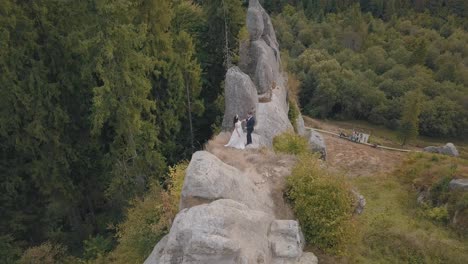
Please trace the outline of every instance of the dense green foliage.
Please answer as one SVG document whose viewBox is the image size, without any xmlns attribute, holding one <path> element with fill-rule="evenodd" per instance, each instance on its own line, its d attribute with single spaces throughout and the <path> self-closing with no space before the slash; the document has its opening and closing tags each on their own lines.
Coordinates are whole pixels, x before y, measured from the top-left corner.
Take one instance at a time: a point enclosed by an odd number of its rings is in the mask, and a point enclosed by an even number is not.
<svg viewBox="0 0 468 264">
<path fill-rule="evenodd" d="M 468 50 L 467 46 L 468 38 L 466 19 L 455 14 L 442 15 L 449 9 L 441 8 L 439 13 L 419 12 L 409 9 L 405 11 L 392 13 L 387 20 L 384 15 L 373 16 L 369 9 L 363 3 L 347 8 L 331 8 L 330 12 L 334 10 L 341 10 L 334 13 L 326 13 L 322 16 L 309 16 L 306 8 L 286 5 L 280 14 L 274 17 L 274 24 L 278 34 L 283 56 L 289 71 L 295 74 L 302 83 L 299 97 L 302 109 L 305 114 L 321 118 L 356 119 L 367 120 L 375 124 L 382 124 L 394 129 L 400 127 L 405 94 L 411 91 L 421 90 L 423 94 L 419 126 L 420 134 L 430 136 L 453 136 L 462 137 L 468 135 Z M 339 3 L 347 1 L 315 1 Z M 382 3 L 391 1 L 371 1 Z"/>
<path fill-rule="evenodd" d="M 212 124 L 219 122 L 222 115 L 222 82 L 225 72 L 225 54 L 232 54 L 238 46 L 237 35 L 245 20 L 243 1 L 135 0 L 113 1 L 109 0 L 75 1 L 48 0 L 30 1 L 2 0 L 0 4 L 0 140 L 0 178 L 0 244 L 1 262 L 10 263 L 19 256 L 18 251 L 50 241 L 51 245 L 62 245 L 75 255 L 89 257 L 101 250 L 105 251 L 115 246 L 115 231 L 107 228 L 120 222 L 129 203 L 137 197 L 142 197 L 150 188 L 150 182 L 164 183 L 169 165 L 190 157 L 191 153 L 212 135 Z M 228 53 L 223 53 L 225 36 L 229 38 Z M 193 145 L 190 125 L 189 112 L 193 120 Z"/>
<path fill-rule="evenodd" d="M 287 179 L 287 190 L 286 195 L 290 199 L 295 215 L 299 221 L 307 242 L 328 252 L 332 252 L 337 254 L 343 253 L 344 246 L 351 240 L 353 231 L 353 225 L 352 216 L 354 199 L 350 187 L 344 179 L 332 174 L 320 166 L 320 161 L 316 156 L 309 154 L 304 154 L 299 156 L 298 161 L 291 174 Z"/>
<path fill-rule="evenodd" d="M 276 152 L 289 154 L 298 155 L 303 154 L 309 152 L 307 139 L 291 131 L 280 134 L 273 139 L 273 147 Z"/>
<path fill-rule="evenodd" d="M 118 245 L 114 251 L 109 254 L 106 262 L 113 263 L 143 263 L 153 249 L 156 244 L 163 236 L 169 232 L 173 220 L 178 211 L 181 192 L 188 162 L 184 161 L 177 165 L 170 168 L 168 187 L 167 191 L 163 191 L 159 186 L 153 185 L 149 192 L 145 195 L 143 199 L 138 199 L 133 202 L 132 208 L 128 210 L 125 221 L 117 226 Z"/>
<path fill-rule="evenodd" d="M 419 132 L 419 116 L 421 111 L 422 97 L 420 90 L 415 90 L 406 93 L 403 99 L 403 105 L 402 116 L 400 124 L 399 133 L 399 137 L 402 141 L 402 145 L 405 145 L 408 141 L 417 137 Z"/>
</svg>

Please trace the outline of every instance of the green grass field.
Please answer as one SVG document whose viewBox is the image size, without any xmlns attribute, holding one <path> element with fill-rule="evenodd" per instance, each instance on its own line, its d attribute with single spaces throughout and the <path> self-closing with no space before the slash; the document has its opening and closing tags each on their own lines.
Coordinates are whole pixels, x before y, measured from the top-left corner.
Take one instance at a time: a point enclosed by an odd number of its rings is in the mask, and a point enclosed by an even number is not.
<svg viewBox="0 0 468 264">
<path fill-rule="evenodd" d="M 427 210 L 416 203 L 418 192 L 415 188 L 415 181 L 422 179 L 433 184 L 442 178 L 447 176 L 452 167 L 457 168 L 454 173 L 457 177 L 468 178 L 468 142 L 454 139 L 438 139 L 423 137 L 419 137 L 404 147 L 417 150 L 430 145 L 442 145 L 448 142 L 455 143 L 461 155 L 459 159 L 433 154 L 413 154 L 404 158 L 408 160 L 392 171 L 384 171 L 377 175 L 349 178 L 350 183 L 365 197 L 367 203 L 363 214 L 355 216 L 357 235 L 347 246 L 347 250 L 343 256 L 332 256 L 322 253 L 311 245 L 307 249 L 317 253 L 321 263 L 451 263 L 465 263 L 468 259 L 468 237 L 454 229 L 449 223 L 435 220 L 427 216 Z M 370 133 L 372 142 L 393 147 L 401 147 L 397 139 L 396 132 L 392 130 L 360 121 L 320 121 L 307 124 L 322 129 L 331 130 L 342 129 L 346 131 L 358 130 Z"/>
</svg>

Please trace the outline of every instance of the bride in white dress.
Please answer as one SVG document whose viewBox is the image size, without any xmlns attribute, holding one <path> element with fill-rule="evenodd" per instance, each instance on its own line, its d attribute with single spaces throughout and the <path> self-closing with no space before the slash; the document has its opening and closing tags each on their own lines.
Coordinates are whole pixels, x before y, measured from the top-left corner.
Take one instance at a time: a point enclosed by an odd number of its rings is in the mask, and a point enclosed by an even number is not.
<svg viewBox="0 0 468 264">
<path fill-rule="evenodd" d="M 231 147 L 239 149 L 244 149 L 245 147 L 244 135 L 243 132 L 241 122 L 237 114 L 234 118 L 234 129 L 232 133 L 231 137 L 229 141 L 226 145 L 223 146 L 227 147 Z"/>
</svg>

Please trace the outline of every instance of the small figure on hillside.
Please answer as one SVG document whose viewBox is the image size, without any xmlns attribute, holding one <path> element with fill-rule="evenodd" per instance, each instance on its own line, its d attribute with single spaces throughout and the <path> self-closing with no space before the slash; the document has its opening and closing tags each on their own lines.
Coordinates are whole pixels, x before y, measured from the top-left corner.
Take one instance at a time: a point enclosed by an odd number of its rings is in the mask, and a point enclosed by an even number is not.
<svg viewBox="0 0 468 264">
<path fill-rule="evenodd" d="M 227 147 L 231 147 L 239 149 L 244 149 L 245 147 L 245 142 L 243 136 L 243 132 L 241 122 L 238 116 L 237 113 L 233 120 L 234 125 L 234 129 L 231 135 L 231 137 L 229 141 L 226 145 L 223 146 Z"/>
<path fill-rule="evenodd" d="M 253 115 L 252 111 L 250 111 L 246 119 L 247 137 L 247 142 L 246 146 L 250 144 L 252 144 L 252 139 L 251 135 L 254 130 L 254 128 L 256 121 L 254 116 Z"/>
</svg>

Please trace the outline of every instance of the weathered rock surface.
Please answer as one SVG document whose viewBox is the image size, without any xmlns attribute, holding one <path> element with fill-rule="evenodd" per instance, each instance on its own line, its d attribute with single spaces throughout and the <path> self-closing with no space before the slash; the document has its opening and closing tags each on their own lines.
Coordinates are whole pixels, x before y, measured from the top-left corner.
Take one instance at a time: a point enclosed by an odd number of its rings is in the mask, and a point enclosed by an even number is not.
<svg viewBox="0 0 468 264">
<path fill-rule="evenodd" d="M 246 205 L 251 209 L 262 210 L 268 213 L 272 212 L 272 202 L 266 194 L 257 191 L 257 188 L 251 179 L 242 172 L 235 168 L 226 164 L 212 154 L 206 151 L 199 151 L 193 154 L 193 155 L 187 170 L 181 195 L 180 210 L 219 199 L 231 199 L 242 203 Z"/>
<path fill-rule="evenodd" d="M 250 0 L 247 15 L 247 27 L 249 34 L 249 42 L 245 42 L 241 44 L 242 51 L 240 53 L 240 66 L 243 71 L 250 75 L 257 88 L 258 93 L 261 94 L 268 92 L 272 88 L 272 83 L 280 78 L 280 56 L 278 44 L 273 26 L 270 17 L 259 3 L 258 0 Z"/>
<path fill-rule="evenodd" d="M 297 263 L 298 264 L 318 264 L 318 258 L 311 252 L 305 252 Z"/>
<path fill-rule="evenodd" d="M 297 221 L 289 220 L 275 220 L 271 225 L 270 230 L 270 234 L 269 239 L 273 255 L 276 259 L 275 263 L 295 263 L 301 257 L 302 253 L 302 249 L 304 245 L 304 239 Z"/>
<path fill-rule="evenodd" d="M 265 93 L 272 88 L 272 83 L 279 78 L 280 73 L 279 70 L 279 64 L 277 60 L 279 54 L 276 54 L 274 49 L 273 49 L 262 39 L 250 43 L 250 56 L 252 61 L 252 65 L 255 65 L 253 69 L 252 76 L 253 80 L 256 85 L 258 94 Z"/>
<path fill-rule="evenodd" d="M 169 234 L 157 245 L 145 264 L 167 264 L 180 263 L 187 264 L 191 263 L 216 264 L 279 263 L 294 263 L 302 256 L 302 237 L 297 221 L 274 221 L 271 215 L 250 209 L 246 206 L 233 200 L 221 199 L 208 204 L 201 205 L 182 210 L 175 219 Z"/>
<path fill-rule="evenodd" d="M 357 191 L 356 190 L 352 190 L 353 195 L 354 195 L 356 200 L 355 204 L 355 208 L 354 213 L 356 214 L 360 214 L 362 213 L 364 209 L 366 204 L 366 200 L 364 196 L 362 195 Z"/>
<path fill-rule="evenodd" d="M 468 191 L 468 179 L 454 179 L 449 182 L 449 189 L 452 190 L 457 190 Z"/>
<path fill-rule="evenodd" d="M 242 72 L 237 66 L 230 68 L 226 74 L 225 83 L 225 111 L 222 125 L 223 129 L 232 129 L 233 125 L 233 119 L 236 114 L 242 119 L 246 117 L 249 111 L 255 111 L 258 101 L 258 95 L 255 86 L 248 75 Z"/>
<path fill-rule="evenodd" d="M 317 152 L 321 154 L 321 158 L 326 159 L 327 151 L 324 139 L 323 139 L 322 135 L 314 130 L 311 130 L 308 139 L 308 141 L 310 149 L 314 152 Z"/>
<path fill-rule="evenodd" d="M 163 253 L 167 243 L 168 239 L 168 235 L 166 235 L 157 243 L 150 255 L 145 261 L 144 264 L 150 264 L 159 263 L 159 261 Z"/>
<path fill-rule="evenodd" d="M 453 143 L 447 143 L 446 145 L 438 147 L 434 146 L 429 146 L 425 148 L 424 149 L 425 152 L 435 153 L 447 155 L 452 156 L 459 156 L 459 153 L 457 149 Z"/>
<path fill-rule="evenodd" d="M 294 130 L 288 118 L 287 113 L 283 109 L 280 104 L 278 99 L 276 98 L 276 94 L 273 94 L 271 102 L 267 103 L 263 103 L 258 105 L 256 116 L 257 124 L 254 132 L 267 139 L 271 142 L 275 136 L 288 130 Z"/>
</svg>

